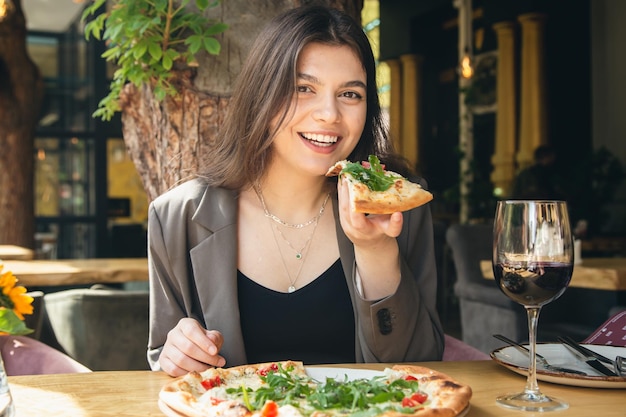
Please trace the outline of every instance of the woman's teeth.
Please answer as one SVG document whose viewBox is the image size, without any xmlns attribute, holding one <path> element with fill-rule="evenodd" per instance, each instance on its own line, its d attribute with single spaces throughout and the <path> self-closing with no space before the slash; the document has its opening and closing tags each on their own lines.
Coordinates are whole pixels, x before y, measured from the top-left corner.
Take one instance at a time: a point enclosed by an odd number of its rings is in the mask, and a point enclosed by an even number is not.
<svg viewBox="0 0 626 417">
<path fill-rule="evenodd" d="M 338 136 L 323 135 L 321 134 L 302 133 L 301 136 L 305 139 L 314 142 L 319 146 L 330 146 L 338 141 Z"/>
</svg>

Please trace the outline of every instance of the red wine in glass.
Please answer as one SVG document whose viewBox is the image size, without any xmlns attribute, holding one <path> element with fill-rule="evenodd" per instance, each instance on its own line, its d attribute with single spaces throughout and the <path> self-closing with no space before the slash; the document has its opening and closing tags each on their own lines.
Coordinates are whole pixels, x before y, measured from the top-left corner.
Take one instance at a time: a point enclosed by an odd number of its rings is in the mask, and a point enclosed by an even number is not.
<svg viewBox="0 0 626 417">
<path fill-rule="evenodd" d="M 501 262 L 495 264 L 493 269 L 496 281 L 501 291 L 511 299 L 524 306 L 542 306 L 561 296 L 569 284 L 573 270 L 573 264 L 558 262 L 536 262 L 523 264 L 505 263 Z"/>
</svg>

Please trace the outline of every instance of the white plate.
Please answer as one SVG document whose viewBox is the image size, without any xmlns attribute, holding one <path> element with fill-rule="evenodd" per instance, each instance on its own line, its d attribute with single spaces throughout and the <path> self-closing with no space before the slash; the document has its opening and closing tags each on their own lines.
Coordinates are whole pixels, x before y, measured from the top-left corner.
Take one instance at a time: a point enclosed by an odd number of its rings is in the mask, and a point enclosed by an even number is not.
<svg viewBox="0 0 626 417">
<path fill-rule="evenodd" d="M 378 376 L 384 376 L 384 372 L 380 371 L 365 369 L 355 369 L 335 367 L 311 367 L 307 366 L 306 369 L 307 374 L 312 378 L 322 383 L 327 378 L 331 378 L 350 381 L 358 379 L 369 379 Z"/>
<path fill-rule="evenodd" d="M 626 378 L 605 376 L 601 374 L 593 368 L 585 363 L 568 348 L 558 343 L 538 343 L 537 352 L 546 358 L 551 365 L 564 367 L 584 372 L 588 375 L 581 375 L 570 373 L 550 371 L 537 366 L 537 380 L 566 385 L 597 388 L 626 388 Z M 506 346 L 493 351 L 490 356 L 499 364 L 521 375 L 527 375 L 528 357 L 512 346 Z M 614 358 L 618 356 L 626 356 L 626 347 L 591 345 L 582 345 L 608 358 Z"/>
</svg>

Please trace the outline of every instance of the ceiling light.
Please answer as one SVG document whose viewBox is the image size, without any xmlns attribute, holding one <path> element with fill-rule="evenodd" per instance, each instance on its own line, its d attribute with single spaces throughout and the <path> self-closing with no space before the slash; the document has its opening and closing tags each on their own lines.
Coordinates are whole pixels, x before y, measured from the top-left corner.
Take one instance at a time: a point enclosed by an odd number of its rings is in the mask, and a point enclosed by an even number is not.
<svg viewBox="0 0 626 417">
<path fill-rule="evenodd" d="M 461 60 L 459 64 L 459 72 L 462 77 L 466 79 L 471 79 L 474 73 L 473 63 L 467 47 L 464 55 L 463 55 Z"/>
</svg>

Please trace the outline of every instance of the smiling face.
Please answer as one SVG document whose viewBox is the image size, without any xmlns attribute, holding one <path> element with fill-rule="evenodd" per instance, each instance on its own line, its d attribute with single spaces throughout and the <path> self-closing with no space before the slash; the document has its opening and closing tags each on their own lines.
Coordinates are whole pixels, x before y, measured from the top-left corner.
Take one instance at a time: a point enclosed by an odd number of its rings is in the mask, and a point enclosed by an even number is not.
<svg viewBox="0 0 626 417">
<path fill-rule="evenodd" d="M 297 172 L 305 172 L 315 175 L 324 175 L 329 167 L 339 160 L 345 159 L 358 143 L 364 128 L 367 108 L 366 93 L 366 73 L 359 58 L 349 46 L 334 46 L 315 42 L 309 44 L 301 51 L 297 63 L 296 90 L 292 98 L 291 109 L 274 136 L 272 164 L 288 165 Z"/>
</svg>

